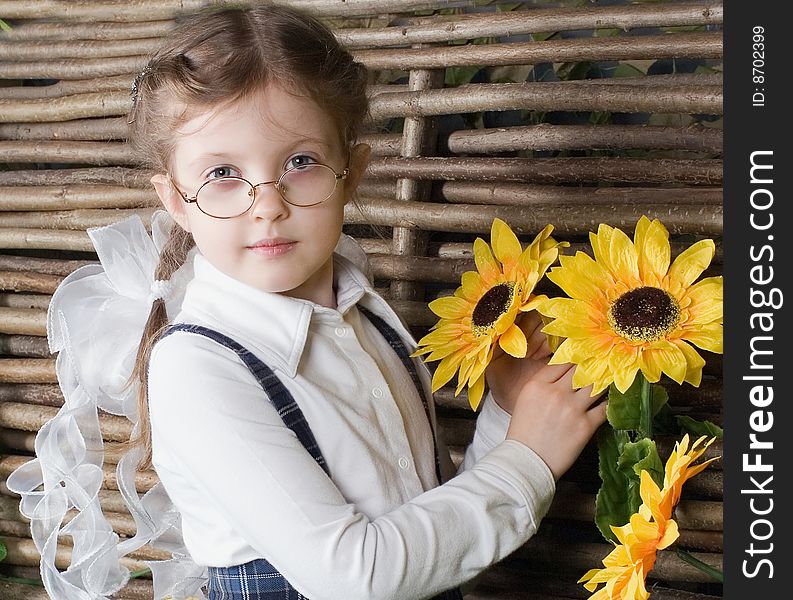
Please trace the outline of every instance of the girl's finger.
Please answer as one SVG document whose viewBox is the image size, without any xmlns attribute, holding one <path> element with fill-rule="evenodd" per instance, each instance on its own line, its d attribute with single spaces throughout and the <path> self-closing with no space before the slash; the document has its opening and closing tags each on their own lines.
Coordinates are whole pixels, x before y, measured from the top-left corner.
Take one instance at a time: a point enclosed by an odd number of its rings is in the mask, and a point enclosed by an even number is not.
<svg viewBox="0 0 793 600">
<path fill-rule="evenodd" d="M 572 372 L 574 369 L 575 365 L 571 363 L 564 363 L 557 365 L 545 365 L 537 371 L 537 378 L 541 381 L 548 383 L 554 383 L 568 376 L 568 383 L 572 386 Z"/>
</svg>

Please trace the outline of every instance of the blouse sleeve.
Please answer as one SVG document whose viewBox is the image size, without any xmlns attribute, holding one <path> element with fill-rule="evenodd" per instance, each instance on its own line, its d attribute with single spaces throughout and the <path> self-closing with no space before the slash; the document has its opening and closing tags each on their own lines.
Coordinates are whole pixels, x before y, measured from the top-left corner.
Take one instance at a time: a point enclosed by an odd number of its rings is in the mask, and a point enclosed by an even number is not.
<svg viewBox="0 0 793 600">
<path fill-rule="evenodd" d="M 149 400 L 155 468 L 180 512 L 189 511 L 191 503 L 209 503 L 255 551 L 272 563 L 298 591 L 315 600 L 344 597 L 352 600 L 419 599 L 462 584 L 524 544 L 535 532 L 550 503 L 555 489 L 553 478 L 541 459 L 529 447 L 510 439 L 496 444 L 469 468 L 445 484 L 423 493 L 394 511 L 372 520 L 346 501 L 333 482 L 306 451 L 269 402 L 264 401 L 261 387 L 233 352 L 203 337 L 177 333 L 157 343 L 152 354 L 149 372 Z M 169 476 L 174 472 L 190 481 L 194 499 L 178 494 L 179 479 Z"/>
</svg>

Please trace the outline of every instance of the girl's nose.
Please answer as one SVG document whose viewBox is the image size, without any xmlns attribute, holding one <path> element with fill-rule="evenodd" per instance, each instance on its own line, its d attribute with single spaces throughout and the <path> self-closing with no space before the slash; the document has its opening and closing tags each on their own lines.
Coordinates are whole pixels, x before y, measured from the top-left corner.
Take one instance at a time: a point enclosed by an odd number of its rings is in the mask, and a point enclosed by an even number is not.
<svg viewBox="0 0 793 600">
<path fill-rule="evenodd" d="M 288 211 L 288 205 L 283 198 L 276 186 L 276 181 L 270 181 L 257 184 L 253 187 L 254 200 L 250 210 L 252 216 L 255 218 L 274 220 L 285 216 Z"/>
</svg>

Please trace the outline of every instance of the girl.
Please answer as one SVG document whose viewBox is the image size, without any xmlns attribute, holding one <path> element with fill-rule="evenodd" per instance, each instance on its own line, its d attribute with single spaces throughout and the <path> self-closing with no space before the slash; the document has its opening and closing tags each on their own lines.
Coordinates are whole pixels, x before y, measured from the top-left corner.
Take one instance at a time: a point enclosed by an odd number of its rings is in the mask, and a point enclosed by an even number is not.
<svg viewBox="0 0 793 600">
<path fill-rule="evenodd" d="M 178 575 L 153 562 L 156 596 L 194 594 L 206 583 L 210 598 L 256 599 L 283 598 L 390 600 L 462 597 L 459 587 L 528 541 L 549 507 L 556 483 L 606 416 L 604 406 L 588 396 L 591 389 L 572 391 L 572 366 L 547 366 L 548 347 L 535 314 L 523 320 L 532 356 L 520 361 L 502 355 L 488 369 L 489 390 L 477 420 L 474 438 L 457 473 L 437 430 L 427 367 L 409 358 L 416 341 L 387 303 L 373 289 L 362 250 L 342 230 L 345 210 L 366 167 L 369 148 L 356 141 L 367 107 L 364 70 L 319 21 L 286 7 L 262 5 L 202 13 L 180 22 L 137 80 L 130 121 L 132 141 L 156 173 L 150 181 L 174 223 L 145 296 L 150 309 L 134 367 L 139 391 L 136 437 L 142 467 L 152 463 L 167 493 L 137 504 L 137 495 L 126 494 L 146 540 L 161 540 L 179 527 L 163 503 L 171 501 L 179 514 L 185 551 Z M 92 231 L 96 243 L 117 235 L 132 237 L 128 227 Z M 64 598 L 85 598 L 58 582 Z M 184 290 L 178 281 L 193 272 Z M 192 560 L 201 572 L 185 569 Z"/>
</svg>

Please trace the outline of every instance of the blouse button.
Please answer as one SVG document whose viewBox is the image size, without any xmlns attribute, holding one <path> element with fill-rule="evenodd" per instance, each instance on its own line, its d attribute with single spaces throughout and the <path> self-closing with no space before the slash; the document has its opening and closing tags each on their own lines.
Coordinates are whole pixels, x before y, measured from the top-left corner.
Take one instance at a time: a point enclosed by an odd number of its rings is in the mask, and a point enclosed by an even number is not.
<svg viewBox="0 0 793 600">
<path fill-rule="evenodd" d="M 346 331 L 345 329 L 341 327 L 337 327 L 335 330 L 335 334 L 339 337 L 343 337 L 345 335 Z"/>
<path fill-rule="evenodd" d="M 398 458 L 398 464 L 401 469 L 405 469 L 409 466 L 409 461 L 403 456 Z"/>
<path fill-rule="evenodd" d="M 372 391 L 372 395 L 376 398 L 382 398 L 384 394 L 382 389 L 379 387 L 374 387 Z"/>
</svg>

